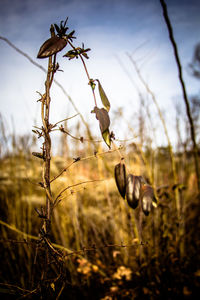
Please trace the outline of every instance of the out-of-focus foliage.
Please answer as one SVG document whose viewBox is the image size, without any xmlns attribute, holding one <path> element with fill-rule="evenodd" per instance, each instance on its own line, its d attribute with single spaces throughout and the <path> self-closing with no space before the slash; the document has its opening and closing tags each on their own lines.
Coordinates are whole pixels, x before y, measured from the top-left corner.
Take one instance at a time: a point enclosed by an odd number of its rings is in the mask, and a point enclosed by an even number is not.
<svg viewBox="0 0 200 300">
<path fill-rule="evenodd" d="M 52 241 L 74 251 L 74 254 L 65 257 L 57 267 L 49 267 L 51 276 L 48 290 L 34 292 L 28 296 L 34 299 L 39 294 L 46 293 L 50 299 L 54 299 L 62 289 L 60 299 L 82 299 L 164 299 L 172 299 L 176 297 L 182 299 L 192 299 L 199 288 L 199 264 L 200 260 L 199 251 L 200 244 L 199 237 L 200 228 L 199 215 L 199 200 L 195 188 L 195 180 L 194 170 L 189 153 L 179 153 L 175 155 L 179 173 L 179 180 L 184 184 L 176 186 L 172 183 L 168 149 L 164 147 L 153 149 L 149 146 L 143 149 L 137 144 L 130 143 L 121 151 L 126 160 L 126 165 L 129 171 L 137 176 L 142 175 L 149 183 L 149 177 L 144 160 L 150 164 L 155 179 L 154 184 L 159 202 L 157 208 L 153 208 L 149 216 L 144 216 L 140 204 L 135 210 L 131 209 L 121 197 L 117 189 L 114 176 L 114 168 L 120 161 L 118 153 L 115 152 L 83 161 L 79 160 L 56 181 L 52 183 L 53 195 L 57 194 L 61 188 L 89 180 L 105 179 L 105 181 L 86 184 L 70 188 L 63 194 L 62 199 L 54 211 L 52 227 Z M 29 138 L 19 138 L 12 135 L 6 139 L 13 139 L 12 146 L 7 145 L 9 152 L 5 155 L 6 143 L 4 138 L 4 147 L 0 161 L 0 213 L 2 221 L 21 231 L 37 237 L 41 221 L 35 210 L 45 204 L 44 190 L 37 184 L 41 177 L 41 160 L 30 154 L 34 147 L 34 141 Z M 1 238 L 1 246 L 0 255 L 1 259 L 0 282 L 0 294 L 7 294 L 14 299 L 36 289 L 40 278 L 39 271 L 43 262 L 42 250 L 38 249 L 38 254 L 36 258 L 37 242 L 28 238 L 24 239 L 23 235 L 7 227 L 2 222 L 0 226 Z M 82 158 L 93 154 L 93 150 L 88 143 L 80 150 L 78 142 L 71 144 L 64 138 L 58 146 L 62 155 L 53 156 L 51 172 L 52 178 L 73 161 L 75 152 Z M 177 215 L 174 199 L 174 189 L 178 189 L 181 199 L 181 220 L 177 221 Z M 187 168 L 183 168 L 183 163 L 187 164 Z M 177 228 L 181 228 L 182 236 Z M 62 276 L 58 277 L 60 269 Z M 6 284 L 13 285 L 6 288 Z M 100 145 L 98 151 L 102 151 Z M 16 289 L 20 286 L 22 290 Z"/>
</svg>

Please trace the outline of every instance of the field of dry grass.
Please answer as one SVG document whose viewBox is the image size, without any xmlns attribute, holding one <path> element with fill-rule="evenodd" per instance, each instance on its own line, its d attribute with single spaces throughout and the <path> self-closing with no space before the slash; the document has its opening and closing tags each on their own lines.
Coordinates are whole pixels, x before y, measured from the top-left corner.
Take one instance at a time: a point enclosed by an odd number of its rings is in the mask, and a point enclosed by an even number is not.
<svg viewBox="0 0 200 300">
<path fill-rule="evenodd" d="M 49 267 L 48 291 L 50 299 L 74 299 L 141 299 L 192 299 L 199 288 L 200 271 L 199 266 L 199 201 L 197 192 L 195 188 L 195 177 L 190 158 L 185 161 L 185 152 L 175 156 L 180 178 L 181 186 L 174 186 L 169 166 L 170 162 L 169 152 L 166 148 L 143 152 L 136 150 L 134 144 L 121 150 L 121 155 L 125 155 L 128 172 L 143 176 L 149 181 L 147 167 L 153 171 L 158 199 L 158 205 L 147 217 L 143 214 L 140 206 L 134 210 L 128 206 L 125 200 L 121 198 L 116 186 L 114 178 L 114 166 L 120 161 L 117 151 L 98 155 L 106 150 L 101 148 L 95 156 L 90 149 L 84 152 L 80 160 L 72 164 L 74 157 L 55 156 L 52 160 L 51 177 L 56 176 L 63 168 L 70 167 L 52 185 L 53 195 L 57 195 L 62 187 L 69 187 L 64 193 L 53 214 L 51 241 L 55 244 L 55 249 L 63 255 L 61 260 Z M 42 171 L 40 160 L 16 148 L 6 156 L 2 157 L 0 162 L 1 176 L 0 186 L 1 216 L 0 224 L 1 238 L 1 249 L 0 294 L 9 295 L 9 299 L 15 299 L 23 296 L 29 299 L 38 299 L 38 286 L 44 258 L 42 247 L 37 242 L 41 221 L 34 208 L 40 209 L 45 203 L 45 194 L 42 188 L 36 184 L 40 181 Z M 173 194 L 177 188 L 181 199 L 181 219 L 177 220 L 177 212 Z M 152 154 L 155 161 L 152 168 Z M 147 165 L 143 162 L 144 156 Z M 183 164 L 188 166 L 183 168 Z"/>
</svg>

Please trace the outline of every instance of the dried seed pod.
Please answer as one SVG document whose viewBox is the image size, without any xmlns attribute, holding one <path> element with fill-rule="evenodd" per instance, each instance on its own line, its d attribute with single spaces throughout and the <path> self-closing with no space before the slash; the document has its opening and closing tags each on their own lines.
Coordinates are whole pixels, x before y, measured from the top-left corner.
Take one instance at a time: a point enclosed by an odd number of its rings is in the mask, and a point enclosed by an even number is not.
<svg viewBox="0 0 200 300">
<path fill-rule="evenodd" d="M 42 153 L 36 152 L 32 152 L 32 155 L 38 158 L 43 159 L 44 159 L 44 154 Z"/>
<path fill-rule="evenodd" d="M 148 216 L 152 208 L 152 204 L 154 197 L 154 193 L 153 188 L 149 185 L 146 184 L 141 187 L 141 197 L 142 209 L 145 215 Z"/>
<path fill-rule="evenodd" d="M 116 184 L 119 192 L 121 196 L 125 199 L 126 189 L 126 168 L 124 162 L 121 161 L 120 163 L 115 166 L 114 172 Z"/>
<path fill-rule="evenodd" d="M 131 207 L 134 209 L 138 206 L 138 204 L 140 197 L 141 180 L 140 176 L 135 176 L 131 174 L 130 173 L 127 177 L 126 186 L 126 198 L 129 205 Z"/>
<path fill-rule="evenodd" d="M 44 42 L 42 46 L 41 46 L 37 56 L 37 58 L 45 58 L 50 56 L 62 50 L 67 44 L 67 40 L 64 39 L 57 36 L 54 36 Z"/>
</svg>

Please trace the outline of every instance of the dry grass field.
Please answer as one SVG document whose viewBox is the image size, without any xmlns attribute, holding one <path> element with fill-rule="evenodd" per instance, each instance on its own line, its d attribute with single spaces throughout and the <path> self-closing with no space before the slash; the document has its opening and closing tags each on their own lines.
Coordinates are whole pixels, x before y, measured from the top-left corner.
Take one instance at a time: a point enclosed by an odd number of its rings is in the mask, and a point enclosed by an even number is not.
<svg viewBox="0 0 200 300">
<path fill-rule="evenodd" d="M 190 156 L 186 158 L 186 152 L 175 156 L 181 185 L 174 185 L 169 167 L 170 163 L 169 152 L 167 148 L 145 151 L 137 150 L 131 143 L 120 151 L 126 158 L 128 172 L 137 175 L 142 175 L 148 180 L 148 167 L 154 175 L 158 201 L 157 208 L 153 208 L 149 216 L 144 215 L 140 206 L 134 210 L 128 206 L 126 201 L 120 196 L 115 183 L 114 174 L 114 167 L 119 161 L 119 153 L 100 148 L 95 157 L 91 149 L 85 150 L 80 160 L 72 164 L 74 158 L 70 156 L 70 144 L 66 148 L 65 156 L 56 156 L 52 158 L 51 177 L 56 176 L 63 168 L 70 167 L 52 185 L 52 194 L 56 196 L 63 187 L 68 187 L 53 213 L 51 240 L 54 244 L 56 249 L 63 255 L 58 262 L 49 266 L 48 291 L 50 299 L 60 299 L 176 299 L 193 299 L 199 288 L 200 271 L 199 264 L 199 200 L 197 191 L 195 187 L 195 176 Z M 1 158 L 0 165 L 1 173 L 0 184 L 1 218 L 0 222 L 1 238 L 1 246 L 0 293 L 9 299 L 23 298 L 38 299 L 39 292 L 37 288 L 41 280 L 40 276 L 44 258 L 44 251 L 37 240 L 42 220 L 38 216 L 35 210 L 45 205 L 45 194 L 43 189 L 36 184 L 40 181 L 42 169 L 40 159 L 32 156 L 30 151 L 23 152 L 20 144 L 14 146 L 7 155 Z M 176 188 L 181 198 L 181 217 L 178 221 L 174 195 Z M 105 151 L 105 155 L 97 155 Z"/>
</svg>

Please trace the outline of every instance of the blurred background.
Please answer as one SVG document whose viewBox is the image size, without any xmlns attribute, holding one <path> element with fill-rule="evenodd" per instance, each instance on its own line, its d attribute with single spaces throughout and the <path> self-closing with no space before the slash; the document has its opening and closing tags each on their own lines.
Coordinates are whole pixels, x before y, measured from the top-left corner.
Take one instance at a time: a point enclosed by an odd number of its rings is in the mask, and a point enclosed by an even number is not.
<svg viewBox="0 0 200 300">
<path fill-rule="evenodd" d="M 101 82 L 111 103 L 111 116 L 121 108 L 127 119 L 136 120 L 140 104 L 140 98 L 137 91 L 144 95 L 146 92 L 144 87 L 139 80 L 129 56 L 135 60 L 145 80 L 159 101 L 160 108 L 164 111 L 168 129 L 174 144 L 176 142 L 175 119 L 178 107 L 184 116 L 185 111 L 172 48 L 170 44 L 166 25 L 163 21 L 162 11 L 159 1 L 128 1 L 73 1 L 12 1 L 12 5 L 7 1 L 1 0 L 0 25 L 0 35 L 6 38 L 22 51 L 47 69 L 47 60 L 40 60 L 36 58 L 40 46 L 49 36 L 50 24 L 57 23 L 69 16 L 68 25 L 70 30 L 75 30 L 76 41 L 74 45 L 79 46 L 84 42 L 85 46 L 91 49 L 87 63 L 91 78 L 98 78 Z M 1 91 L 0 111 L 7 123 L 7 127 L 11 132 L 14 126 L 16 133 L 30 133 L 33 125 L 39 125 L 40 119 L 39 108 L 37 104 L 38 95 L 36 91 L 43 92 L 45 74 L 7 44 L 4 40 L 0 40 L 1 62 L 2 73 L 0 85 Z M 199 81 L 192 77 L 188 67 L 192 60 L 195 46 L 199 41 L 198 29 L 200 24 L 199 17 L 199 1 L 167 1 L 168 9 L 180 55 L 188 94 L 192 96 L 199 92 Z M 58 54 L 59 67 L 64 71 L 56 73 L 56 80 L 60 82 L 89 123 L 94 124 L 94 115 L 89 114 L 94 105 L 87 78 L 80 61 L 69 61 L 62 57 L 65 52 Z M 52 110 L 51 118 L 53 122 L 64 119 L 68 115 L 74 115 L 74 109 L 68 99 L 58 87 L 54 86 L 52 93 Z M 165 144 L 166 140 L 163 136 L 163 130 L 157 117 L 155 107 L 150 99 L 145 99 L 146 103 L 153 118 L 156 131 L 158 144 Z M 113 124 L 113 130 L 118 138 L 123 139 L 126 135 L 126 124 Z M 184 126 L 180 117 L 181 131 L 184 136 Z"/>
<path fill-rule="evenodd" d="M 50 36 L 50 25 L 68 19 L 69 32 L 75 29 L 74 45 L 91 49 L 85 62 L 91 79 L 99 79 L 111 105 L 109 114 L 111 122 L 110 131 L 114 132 L 116 140 L 110 151 L 103 141 L 95 115 L 91 113 L 94 103 L 87 77 L 80 59 L 69 60 L 62 56 L 71 49 L 67 47 L 56 55 L 62 72 L 56 72 L 51 91 L 50 123 L 54 124 L 78 113 L 76 117 L 60 123 L 69 134 L 63 134 L 58 130 L 51 133 L 52 143 L 51 179 L 66 169 L 51 185 L 54 198 L 67 187 L 53 213 L 51 241 L 66 255 L 61 265 L 52 263 L 47 282 L 49 299 L 84 299 L 188 299 L 193 299 L 198 292 L 200 284 L 199 229 L 199 194 L 191 133 L 191 125 L 188 120 L 172 46 L 170 42 L 160 3 L 156 0 L 109 0 L 105 1 L 79 0 L 15 0 L 11 2 L 0 0 L 0 49 L 1 61 L 0 100 L 0 238 L 1 246 L 0 294 L 9 299 L 24 297 L 36 299 L 40 296 L 41 272 L 44 263 L 42 252 L 36 256 L 37 243 L 41 220 L 35 210 L 45 206 L 45 193 L 40 184 L 43 170 L 42 160 L 32 155 L 33 151 L 40 152 L 43 140 L 31 131 L 41 126 L 41 106 L 38 100 L 45 91 L 46 75 L 44 71 L 48 66 L 48 59 L 36 59 L 39 48 Z M 200 121 L 200 107 L 199 88 L 200 72 L 199 1 L 178 1 L 166 0 L 168 11 L 177 45 L 196 136 L 197 154 L 199 161 Z M 120 162 L 121 157 L 125 157 L 126 173 L 144 177 L 147 184 L 153 186 L 156 203 L 148 217 L 143 214 L 141 204 L 134 210 L 119 196 L 114 177 L 114 168 Z M 98 107 L 103 107 L 96 86 Z"/>
</svg>

